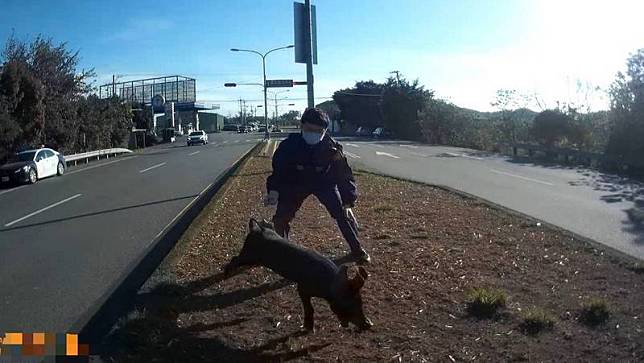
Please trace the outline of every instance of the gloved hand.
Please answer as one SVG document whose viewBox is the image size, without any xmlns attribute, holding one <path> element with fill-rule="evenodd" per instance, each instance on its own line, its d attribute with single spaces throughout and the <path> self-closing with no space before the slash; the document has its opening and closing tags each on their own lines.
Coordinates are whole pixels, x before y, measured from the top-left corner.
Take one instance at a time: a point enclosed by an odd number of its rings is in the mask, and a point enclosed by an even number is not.
<svg viewBox="0 0 644 363">
<path fill-rule="evenodd" d="M 264 206 L 273 206 L 277 205 L 279 196 L 279 192 L 272 190 L 265 196 L 264 201 Z"/>
</svg>

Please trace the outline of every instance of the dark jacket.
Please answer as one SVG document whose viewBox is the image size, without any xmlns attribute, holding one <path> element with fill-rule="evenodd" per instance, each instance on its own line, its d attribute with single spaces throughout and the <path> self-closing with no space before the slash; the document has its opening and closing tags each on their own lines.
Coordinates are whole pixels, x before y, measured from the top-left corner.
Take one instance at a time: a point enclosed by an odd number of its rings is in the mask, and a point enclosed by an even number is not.
<svg viewBox="0 0 644 363">
<path fill-rule="evenodd" d="M 273 190 L 284 193 L 295 188 L 303 188 L 311 190 L 322 187 L 338 187 L 343 205 L 353 205 L 357 198 L 357 187 L 350 167 L 339 143 L 326 134 L 322 141 L 315 145 L 308 145 L 299 134 L 290 134 L 288 138 L 281 142 L 276 150 L 272 160 L 273 172 L 267 179 L 267 190 Z"/>
</svg>

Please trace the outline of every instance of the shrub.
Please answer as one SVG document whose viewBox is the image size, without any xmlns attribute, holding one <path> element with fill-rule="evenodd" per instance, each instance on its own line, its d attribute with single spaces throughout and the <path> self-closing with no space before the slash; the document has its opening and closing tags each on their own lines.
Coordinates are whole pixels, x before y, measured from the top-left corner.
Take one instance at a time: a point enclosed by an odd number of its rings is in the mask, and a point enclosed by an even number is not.
<svg viewBox="0 0 644 363">
<path fill-rule="evenodd" d="M 479 318 L 488 318 L 493 316 L 498 309 L 505 306 L 507 298 L 505 292 L 495 289 L 475 288 L 468 294 L 467 301 L 467 307 L 470 314 Z"/>
<path fill-rule="evenodd" d="M 534 308 L 526 311 L 523 315 L 523 321 L 521 324 L 521 328 L 526 334 L 535 335 L 546 329 L 551 329 L 554 325 L 554 319 L 551 314 L 544 310 L 539 308 Z"/>
<path fill-rule="evenodd" d="M 605 323 L 608 319 L 610 315 L 608 304 L 605 300 L 598 298 L 594 298 L 584 305 L 582 308 L 580 320 L 586 324 L 592 326 L 596 326 Z"/>
</svg>

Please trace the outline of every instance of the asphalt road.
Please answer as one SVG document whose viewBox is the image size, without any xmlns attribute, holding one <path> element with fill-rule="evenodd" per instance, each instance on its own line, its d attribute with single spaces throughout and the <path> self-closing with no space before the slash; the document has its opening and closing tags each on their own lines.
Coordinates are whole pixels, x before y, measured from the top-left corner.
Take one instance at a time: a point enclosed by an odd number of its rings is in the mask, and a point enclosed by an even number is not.
<svg viewBox="0 0 644 363">
<path fill-rule="evenodd" d="M 644 259 L 644 231 L 633 216 L 644 216 L 644 184 L 639 182 L 582 168 L 571 168 L 559 166 L 538 166 L 529 161 L 519 162 L 503 156 L 463 148 L 432 146 L 393 141 L 352 140 L 339 138 L 352 163 L 377 172 L 423 182 L 448 186 L 483 198 L 558 226 L 612 247 L 633 256 Z"/>
<path fill-rule="evenodd" d="M 209 145 L 186 147 L 182 138 L 173 144 L 160 145 L 129 156 L 101 161 L 70 169 L 64 176 L 45 179 L 34 185 L 0 190 L 0 331 L 25 331 L 64 332 L 101 297 L 143 250 L 159 236 L 175 217 L 219 176 L 263 137 L 259 134 L 223 134 L 209 134 Z"/>
</svg>

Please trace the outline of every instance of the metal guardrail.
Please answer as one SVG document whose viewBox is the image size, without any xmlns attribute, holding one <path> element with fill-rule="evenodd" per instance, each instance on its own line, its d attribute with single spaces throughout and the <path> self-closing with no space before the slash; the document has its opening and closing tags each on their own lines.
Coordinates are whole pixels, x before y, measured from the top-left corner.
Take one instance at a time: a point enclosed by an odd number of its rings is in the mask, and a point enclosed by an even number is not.
<svg viewBox="0 0 644 363">
<path fill-rule="evenodd" d="M 72 164 L 76 166 L 79 161 L 83 161 L 87 163 L 92 159 L 96 158 L 98 161 L 102 158 L 109 158 L 111 154 L 114 157 L 119 154 L 128 153 L 132 153 L 132 150 L 124 148 L 112 148 L 110 149 L 105 149 L 87 152 L 69 155 L 64 156 L 66 164 L 68 165 Z"/>
</svg>

